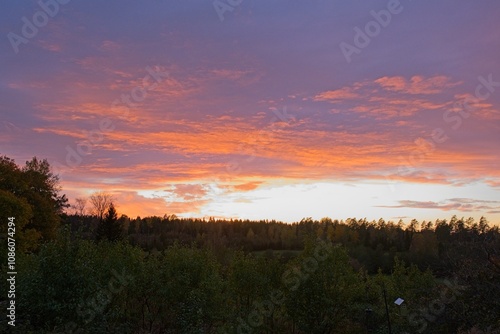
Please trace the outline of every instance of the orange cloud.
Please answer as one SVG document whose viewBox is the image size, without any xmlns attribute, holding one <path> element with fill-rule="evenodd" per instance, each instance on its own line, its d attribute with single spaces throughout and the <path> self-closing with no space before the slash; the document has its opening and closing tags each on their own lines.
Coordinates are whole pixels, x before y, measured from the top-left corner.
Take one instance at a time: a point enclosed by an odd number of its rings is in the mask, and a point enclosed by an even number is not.
<svg viewBox="0 0 500 334">
<path fill-rule="evenodd" d="M 237 190 L 249 191 L 257 188 L 264 182 L 246 182 L 248 183 L 239 184 L 234 186 L 233 188 Z"/>
<path fill-rule="evenodd" d="M 351 111 L 359 113 L 369 114 L 377 119 L 381 119 L 392 118 L 402 116 L 410 116 L 422 111 L 429 110 L 436 110 L 448 108 L 452 103 L 451 101 L 444 99 L 440 101 L 434 96 L 432 100 L 427 98 L 420 98 L 416 99 L 413 95 L 419 94 L 424 95 L 443 93 L 461 83 L 455 83 L 445 76 L 438 76 L 427 78 L 420 76 L 414 76 L 409 81 L 402 77 L 397 76 L 395 77 L 383 77 L 373 81 L 367 81 L 357 82 L 350 86 L 346 86 L 338 90 L 326 91 L 318 94 L 313 97 L 313 101 L 326 101 L 338 105 L 342 105 L 342 109 L 336 108 L 331 111 L 333 113 L 338 113 L 342 111 Z"/>
<path fill-rule="evenodd" d="M 353 88 L 349 87 L 343 87 L 343 88 L 336 90 L 332 90 L 323 92 L 315 96 L 314 95 L 314 100 L 317 101 L 336 101 L 350 99 L 354 99 L 360 96 L 356 93 L 355 93 Z"/>
<path fill-rule="evenodd" d="M 412 77 L 408 80 L 401 76 L 391 77 L 383 77 L 374 81 L 386 90 L 410 94 L 437 94 L 443 92 L 444 90 L 461 84 L 461 82 L 451 82 L 450 78 L 445 76 L 437 76 L 426 78 L 417 75 Z"/>
</svg>

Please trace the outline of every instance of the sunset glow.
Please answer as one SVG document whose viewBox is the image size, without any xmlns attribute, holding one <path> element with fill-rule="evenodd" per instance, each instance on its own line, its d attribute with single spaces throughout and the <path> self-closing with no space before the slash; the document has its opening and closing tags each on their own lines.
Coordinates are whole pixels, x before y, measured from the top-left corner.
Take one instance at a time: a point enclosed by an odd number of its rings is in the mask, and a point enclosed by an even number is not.
<svg viewBox="0 0 500 334">
<path fill-rule="evenodd" d="M 24 16 L 31 22 L 35 13 L 42 10 L 36 1 L 9 4 L 0 14 L 0 26 L 3 36 L 0 48 L 0 154 L 14 158 L 20 164 L 34 156 L 47 159 L 61 177 L 61 185 L 71 202 L 99 190 L 113 194 L 118 211 L 131 217 L 173 214 L 183 217 L 218 217 L 299 221 L 305 217 L 358 218 L 396 220 L 426 219 L 485 216 L 492 224 L 500 224 L 500 105 L 499 30 L 500 5 L 495 1 L 476 2 L 447 0 L 438 2 L 396 1 L 243 1 L 231 11 L 217 12 L 211 1 L 161 1 L 147 2 L 126 0 L 101 3 L 71 1 L 63 5 L 29 38 L 23 35 Z M 378 22 L 374 13 L 392 13 L 389 20 Z M 357 50 L 347 54 L 340 45 L 348 45 Z M 375 21 L 380 29 L 366 32 Z"/>
</svg>

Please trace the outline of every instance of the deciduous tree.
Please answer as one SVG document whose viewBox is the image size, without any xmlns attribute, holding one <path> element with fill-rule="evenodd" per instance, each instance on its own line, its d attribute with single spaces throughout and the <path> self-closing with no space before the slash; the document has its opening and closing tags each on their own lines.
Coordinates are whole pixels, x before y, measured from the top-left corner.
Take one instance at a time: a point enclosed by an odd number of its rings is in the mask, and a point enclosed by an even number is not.
<svg viewBox="0 0 500 334">
<path fill-rule="evenodd" d="M 112 203 L 112 197 L 110 194 L 103 192 L 96 192 L 90 196 L 91 211 L 93 215 L 95 215 L 99 220 L 103 220 L 104 215 L 111 205 Z"/>
<path fill-rule="evenodd" d="M 4 156 L 0 156 L 0 189 L 11 194 L 23 203 L 27 203 L 31 210 L 31 215 L 23 228 L 38 232 L 42 239 L 48 240 L 54 238 L 60 223 L 60 216 L 68 205 L 66 195 L 60 195 L 59 177 L 51 172 L 50 165 L 46 159 L 42 160 L 34 157 L 21 168 L 15 164 L 14 160 Z M 7 211 L 2 211 L 2 215 L 10 216 L 14 214 Z M 3 197 L 9 196 L 4 193 Z"/>
</svg>

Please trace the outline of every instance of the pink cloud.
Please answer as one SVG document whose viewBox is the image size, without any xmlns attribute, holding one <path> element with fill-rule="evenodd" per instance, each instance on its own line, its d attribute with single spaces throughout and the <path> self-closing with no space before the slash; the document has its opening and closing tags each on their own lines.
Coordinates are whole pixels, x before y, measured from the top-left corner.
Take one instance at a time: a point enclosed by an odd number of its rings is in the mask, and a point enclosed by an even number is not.
<svg viewBox="0 0 500 334">
<path fill-rule="evenodd" d="M 500 209 L 500 201 L 489 201 L 475 199 L 465 198 L 453 198 L 437 202 L 433 201 L 424 201 L 404 200 L 400 200 L 398 205 L 392 205 L 380 206 L 378 207 L 393 208 L 405 208 L 428 209 L 437 209 L 445 211 L 456 210 L 464 212 L 469 212 L 487 210 L 496 210 Z"/>
</svg>

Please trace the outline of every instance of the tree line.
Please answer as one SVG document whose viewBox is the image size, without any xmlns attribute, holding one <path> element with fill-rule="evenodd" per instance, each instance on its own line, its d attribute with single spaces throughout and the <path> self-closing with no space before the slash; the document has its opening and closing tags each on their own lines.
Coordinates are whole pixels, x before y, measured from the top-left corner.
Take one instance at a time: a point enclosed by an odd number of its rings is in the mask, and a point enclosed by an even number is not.
<svg viewBox="0 0 500 334">
<path fill-rule="evenodd" d="M 74 206 L 70 208 L 47 161 L 34 158 L 21 168 L 7 157 L 0 157 L 0 205 L 2 216 L 1 234 L 5 235 L 7 216 L 16 216 L 20 247 L 18 255 L 18 326 L 13 330 L 22 333 L 386 333 L 492 333 L 500 331 L 500 234 L 498 226 L 491 226 L 483 216 L 479 221 L 454 216 L 449 220 L 398 222 L 350 218 L 346 220 L 305 218 L 293 224 L 264 220 L 260 221 L 180 218 L 174 215 L 129 218 L 124 215 L 118 216 L 112 196 L 97 192 L 86 199 L 77 199 Z M 6 274 L 6 252 L 1 252 L 2 273 Z M 6 279 L 1 279 L 2 292 L 7 290 Z M 5 303 L 5 294 L 1 294 L 0 304 Z M 405 300 L 398 305 L 393 302 L 398 298 Z"/>
</svg>

